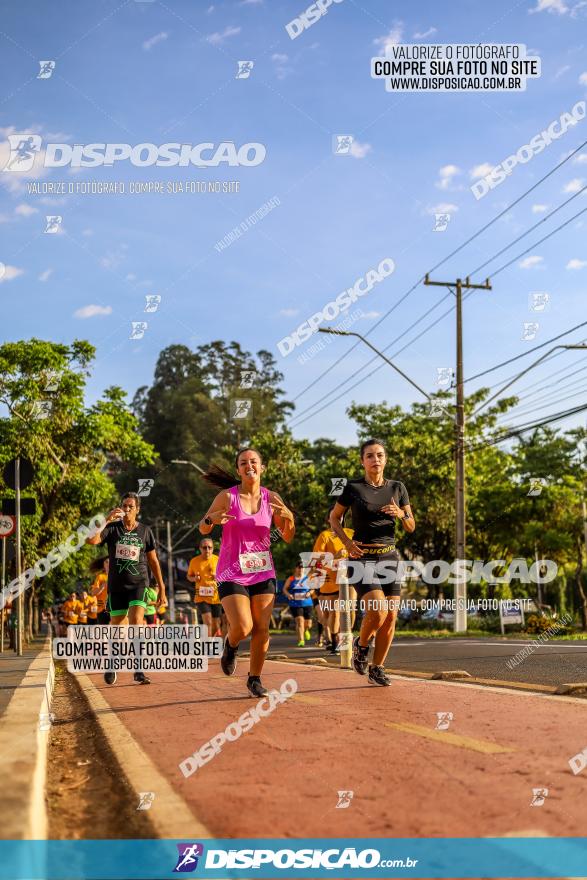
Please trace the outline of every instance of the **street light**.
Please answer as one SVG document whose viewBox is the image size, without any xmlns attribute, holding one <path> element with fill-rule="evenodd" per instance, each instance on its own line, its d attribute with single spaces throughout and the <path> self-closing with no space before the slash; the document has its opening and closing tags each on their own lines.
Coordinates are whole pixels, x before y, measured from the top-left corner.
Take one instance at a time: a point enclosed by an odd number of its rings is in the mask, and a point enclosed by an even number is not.
<svg viewBox="0 0 587 880">
<path fill-rule="evenodd" d="M 204 474 L 205 472 L 203 469 L 193 462 L 188 460 L 172 460 L 171 463 L 183 465 L 187 465 L 191 466 L 196 469 L 201 473 Z"/>
</svg>

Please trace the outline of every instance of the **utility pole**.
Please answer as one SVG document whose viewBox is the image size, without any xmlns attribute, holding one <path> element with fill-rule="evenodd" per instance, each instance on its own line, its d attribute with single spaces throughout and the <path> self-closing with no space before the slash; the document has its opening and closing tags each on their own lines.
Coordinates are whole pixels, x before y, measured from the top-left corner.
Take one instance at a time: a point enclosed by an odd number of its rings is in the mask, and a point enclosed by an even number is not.
<svg viewBox="0 0 587 880">
<path fill-rule="evenodd" d="M 23 652 L 24 616 L 24 598 L 22 585 L 20 581 L 22 571 L 21 548 L 21 514 L 20 510 L 21 502 L 20 475 L 20 458 L 18 455 L 15 460 L 15 503 L 16 509 L 15 511 L 16 517 L 15 550 L 16 560 L 16 576 L 19 581 L 19 593 L 16 601 L 17 615 L 17 628 L 15 632 L 15 651 L 18 656 L 22 656 Z"/>
<path fill-rule="evenodd" d="M 167 565 L 168 577 L 169 605 L 170 619 L 172 623 L 175 623 L 175 598 L 174 589 L 173 566 L 172 547 L 171 528 L 171 524 L 169 520 L 167 520 L 166 525 L 167 547 Z"/>
<path fill-rule="evenodd" d="M 462 300 L 462 289 L 492 290 L 489 279 L 483 284 L 472 284 L 468 276 L 464 281 L 458 277 L 455 282 L 447 282 L 431 281 L 426 273 L 424 285 L 448 287 L 451 291 L 455 287 L 456 305 L 456 405 L 455 438 L 456 490 L 456 559 L 457 571 L 455 587 L 456 607 L 454 628 L 456 632 L 465 632 L 467 628 L 467 611 L 466 607 L 467 589 L 466 575 L 460 561 L 466 559 L 466 510 L 465 499 L 466 495 L 465 468 L 465 423 L 464 400 L 463 347 Z"/>
</svg>

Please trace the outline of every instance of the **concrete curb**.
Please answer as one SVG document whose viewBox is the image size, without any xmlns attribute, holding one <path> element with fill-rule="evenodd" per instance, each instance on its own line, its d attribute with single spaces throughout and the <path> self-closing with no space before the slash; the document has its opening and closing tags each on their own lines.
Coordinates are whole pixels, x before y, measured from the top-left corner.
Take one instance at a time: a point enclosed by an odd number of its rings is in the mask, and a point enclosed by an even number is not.
<svg viewBox="0 0 587 880">
<path fill-rule="evenodd" d="M 31 663 L 22 681 L 15 691 L 3 715 L 0 730 L 0 790 L 2 794 L 2 804 L 0 812 L 0 839 L 19 840 L 47 839 L 47 815 L 45 799 L 45 785 L 50 724 L 50 709 L 55 677 L 55 673 L 51 650 L 51 638 L 48 636 L 39 654 Z"/>
<path fill-rule="evenodd" d="M 149 820 L 159 839 L 211 839 L 216 837 L 191 810 L 183 799 L 174 790 L 149 757 L 135 740 L 88 676 L 82 674 L 75 677 L 107 743 L 119 764 L 127 784 L 134 793 L 138 805 L 140 792 L 155 792 L 155 798 L 148 812 Z"/>
</svg>

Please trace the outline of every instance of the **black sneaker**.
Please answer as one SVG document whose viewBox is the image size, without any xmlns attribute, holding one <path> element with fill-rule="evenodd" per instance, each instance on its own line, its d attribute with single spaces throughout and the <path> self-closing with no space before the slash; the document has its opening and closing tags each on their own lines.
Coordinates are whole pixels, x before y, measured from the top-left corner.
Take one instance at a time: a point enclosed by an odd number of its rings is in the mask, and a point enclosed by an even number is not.
<svg viewBox="0 0 587 880">
<path fill-rule="evenodd" d="M 390 676 L 385 671 L 384 666 L 369 666 L 369 683 L 381 686 L 391 686 L 392 680 Z"/>
<path fill-rule="evenodd" d="M 116 682 L 117 676 L 117 672 L 112 671 L 105 672 L 103 677 L 106 684 L 112 685 Z"/>
<path fill-rule="evenodd" d="M 229 676 L 235 673 L 237 662 L 237 654 L 238 648 L 233 648 L 229 643 L 227 636 L 225 640 L 223 653 L 220 660 L 221 668 L 225 675 Z"/>
<path fill-rule="evenodd" d="M 151 683 L 151 681 L 142 671 L 134 672 L 134 681 L 141 684 L 146 685 Z"/>
<path fill-rule="evenodd" d="M 247 687 L 251 696 L 258 698 L 264 697 L 268 694 L 268 690 L 262 686 L 261 681 L 259 676 L 253 676 L 249 675 L 247 682 Z"/>
<path fill-rule="evenodd" d="M 352 659 L 354 670 L 361 675 L 366 675 L 368 670 L 368 659 L 369 647 L 360 646 L 359 641 L 359 637 L 356 637 L 353 643 Z"/>
</svg>

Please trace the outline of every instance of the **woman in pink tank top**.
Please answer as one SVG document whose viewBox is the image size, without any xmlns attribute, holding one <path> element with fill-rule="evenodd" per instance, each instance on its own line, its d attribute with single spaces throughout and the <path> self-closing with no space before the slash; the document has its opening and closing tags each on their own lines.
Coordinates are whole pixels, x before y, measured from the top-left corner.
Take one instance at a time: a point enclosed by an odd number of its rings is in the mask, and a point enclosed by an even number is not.
<svg viewBox="0 0 587 880">
<path fill-rule="evenodd" d="M 278 494 L 262 486 L 260 482 L 264 467 L 259 451 L 247 447 L 238 453 L 235 462 L 240 481 L 221 469 L 213 466 L 203 477 L 206 481 L 222 490 L 215 498 L 206 514 L 199 524 L 200 533 L 207 536 L 215 525 L 222 525 L 223 531 L 216 574 L 219 594 L 228 622 L 228 630 L 221 662 L 222 671 L 228 675 L 234 675 L 239 643 L 250 635 L 250 669 L 247 684 L 251 696 L 262 697 L 268 693 L 261 683 L 260 676 L 269 645 L 269 627 L 276 591 L 276 577 L 270 547 L 272 522 L 286 542 L 291 543 L 295 533 L 294 517 Z"/>
</svg>

